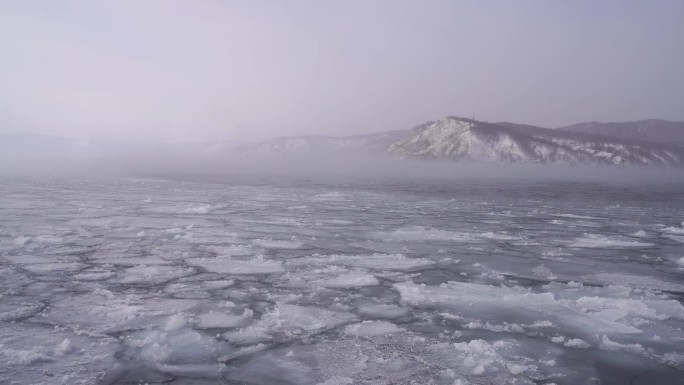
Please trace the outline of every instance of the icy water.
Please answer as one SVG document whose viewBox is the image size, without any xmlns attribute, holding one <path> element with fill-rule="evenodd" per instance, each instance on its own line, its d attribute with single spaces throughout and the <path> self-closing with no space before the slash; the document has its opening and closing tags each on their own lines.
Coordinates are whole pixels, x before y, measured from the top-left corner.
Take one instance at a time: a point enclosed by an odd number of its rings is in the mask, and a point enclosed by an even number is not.
<svg viewBox="0 0 684 385">
<path fill-rule="evenodd" d="M 684 185 L 637 186 L 560 182 L 411 181 L 315 183 L 311 181 L 135 178 L 2 178 L 0 182 L 0 384 L 326 384 L 684 384 Z"/>
</svg>

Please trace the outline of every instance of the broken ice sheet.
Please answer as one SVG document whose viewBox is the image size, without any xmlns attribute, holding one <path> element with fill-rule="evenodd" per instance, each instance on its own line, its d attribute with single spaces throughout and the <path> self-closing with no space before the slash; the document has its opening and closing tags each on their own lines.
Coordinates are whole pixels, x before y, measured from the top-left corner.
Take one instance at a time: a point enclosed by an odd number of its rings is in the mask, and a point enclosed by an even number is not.
<svg viewBox="0 0 684 385">
<path fill-rule="evenodd" d="M 412 283 L 395 283 L 394 288 L 399 292 L 402 302 L 413 306 L 452 310 L 464 312 L 468 309 L 470 314 L 477 315 L 478 321 L 482 319 L 493 322 L 505 322 L 519 324 L 523 327 L 532 323 L 536 320 L 548 320 L 555 325 L 562 325 L 563 330 L 581 335 L 591 336 L 595 333 L 616 334 L 630 334 L 643 332 L 639 327 L 643 321 L 654 319 L 684 319 L 684 308 L 676 300 L 662 299 L 623 299 L 591 297 L 580 297 L 575 300 L 558 298 L 556 294 L 549 292 L 537 293 L 516 287 L 510 288 L 470 283 L 452 282 L 438 286 L 417 285 Z"/>
<path fill-rule="evenodd" d="M 661 200 L 637 201 L 641 195 L 593 185 L 615 200 L 576 194 L 583 185 L 527 184 L 496 186 L 465 182 L 461 184 L 385 184 L 379 181 L 341 186 L 211 183 L 156 179 L 99 179 L 97 184 L 77 178 L 58 182 L 38 179 L 0 183 L 0 308 L 0 378 L 20 383 L 55 384 L 101 383 L 110 385 L 130 383 L 209 384 L 232 381 L 263 385 L 290 384 L 574 384 L 625 378 L 655 378 L 654 383 L 676 383 L 684 369 L 681 243 L 671 237 L 681 237 L 684 199 L 676 192 Z M 534 191 L 535 200 L 513 199 Z"/>
</svg>

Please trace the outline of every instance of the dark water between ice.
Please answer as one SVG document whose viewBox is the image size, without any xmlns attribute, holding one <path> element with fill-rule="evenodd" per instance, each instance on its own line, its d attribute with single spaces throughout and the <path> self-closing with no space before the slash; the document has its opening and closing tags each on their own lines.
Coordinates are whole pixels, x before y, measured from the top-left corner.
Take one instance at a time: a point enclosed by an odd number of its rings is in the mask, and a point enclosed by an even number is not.
<svg viewBox="0 0 684 385">
<path fill-rule="evenodd" d="M 579 182 L 413 181 L 331 181 L 211 178 L 1 178 L 0 187 L 0 384 L 585 384 L 684 384 L 684 184 L 637 185 Z"/>
</svg>

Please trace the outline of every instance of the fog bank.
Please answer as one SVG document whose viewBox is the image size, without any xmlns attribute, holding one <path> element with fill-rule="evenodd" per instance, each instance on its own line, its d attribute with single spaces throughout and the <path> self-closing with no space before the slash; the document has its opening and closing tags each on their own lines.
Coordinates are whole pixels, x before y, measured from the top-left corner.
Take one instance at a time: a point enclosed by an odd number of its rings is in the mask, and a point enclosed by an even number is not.
<svg viewBox="0 0 684 385">
<path fill-rule="evenodd" d="M 161 152 L 157 154 L 125 152 L 120 154 L 96 155 L 72 155 L 0 154 L 0 175 L 31 176 L 153 176 L 173 178 L 206 176 L 226 179 L 235 178 L 303 178 L 322 181 L 331 180 L 435 179 L 440 180 L 477 179 L 510 181 L 543 180 L 604 182 L 625 184 L 670 183 L 684 182 L 684 169 L 628 166 L 605 166 L 478 163 L 464 161 L 404 159 L 386 156 L 362 154 L 343 155 L 337 154 L 316 154 L 293 156 L 260 156 L 252 154 L 175 154 Z"/>
</svg>

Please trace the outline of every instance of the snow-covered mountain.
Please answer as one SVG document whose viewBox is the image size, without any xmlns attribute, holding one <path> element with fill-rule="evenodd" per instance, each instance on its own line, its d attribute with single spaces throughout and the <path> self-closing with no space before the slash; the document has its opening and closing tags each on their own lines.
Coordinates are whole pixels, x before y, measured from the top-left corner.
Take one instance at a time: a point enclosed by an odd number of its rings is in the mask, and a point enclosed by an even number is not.
<svg viewBox="0 0 684 385">
<path fill-rule="evenodd" d="M 343 137 L 317 136 L 282 137 L 254 143 L 232 142 L 218 142 L 187 144 L 86 141 L 30 134 L 0 135 L 0 159 L 13 158 L 31 159 L 38 158 L 76 160 L 92 159 L 141 161 L 159 159 L 189 162 L 198 160 L 223 164 L 227 160 L 259 158 L 274 159 L 281 157 L 307 157 L 315 159 L 325 159 L 331 157 L 353 157 L 357 155 L 386 156 L 400 158 L 441 159 L 493 163 L 574 164 L 645 165 L 676 166 L 684 165 L 684 147 L 677 147 L 659 136 L 648 137 L 652 140 L 660 138 L 669 144 L 607 136 L 614 132 L 607 129 L 600 135 L 583 133 L 593 126 L 572 125 L 572 130 L 550 129 L 511 123 L 490 123 L 455 117 L 447 117 L 436 121 L 425 123 L 413 129 Z M 641 127 L 639 122 L 634 122 L 633 127 Z M 620 134 L 626 137 L 628 130 Z M 642 132 L 635 128 L 633 132 Z"/>
<path fill-rule="evenodd" d="M 488 123 L 453 117 L 447 117 L 434 122 L 429 122 L 413 129 L 407 137 L 389 146 L 387 152 L 405 158 L 416 157 L 486 162 L 524 163 L 601 164 L 624 165 L 663 165 L 667 166 L 682 165 L 684 158 L 681 150 L 675 147 L 579 133 L 508 123 Z"/>
<path fill-rule="evenodd" d="M 657 119 L 644 120 L 631 122 L 612 123 L 592 122 L 580 123 L 561 128 L 562 130 L 592 134 L 618 138 L 663 143 L 684 147 L 684 122 L 676 122 Z"/>
</svg>

